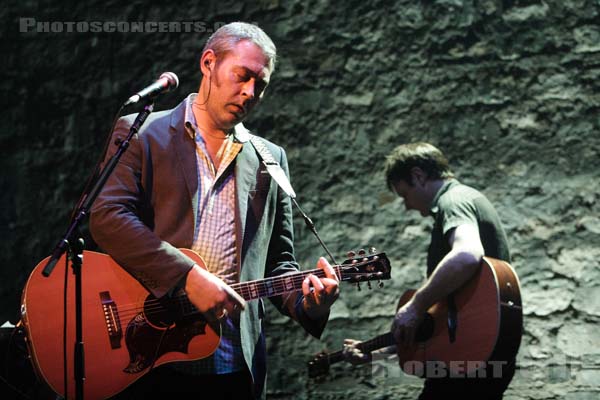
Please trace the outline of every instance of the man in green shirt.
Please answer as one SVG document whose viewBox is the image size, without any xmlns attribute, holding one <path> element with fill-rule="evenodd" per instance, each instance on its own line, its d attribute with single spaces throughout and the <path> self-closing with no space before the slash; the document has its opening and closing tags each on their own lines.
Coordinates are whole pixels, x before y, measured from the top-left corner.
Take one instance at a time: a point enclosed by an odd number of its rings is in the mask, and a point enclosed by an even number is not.
<svg viewBox="0 0 600 400">
<path fill-rule="evenodd" d="M 510 262 L 510 258 L 506 235 L 494 208 L 483 194 L 455 179 L 446 159 L 440 150 L 427 143 L 413 143 L 397 146 L 386 159 L 385 174 L 388 187 L 403 199 L 407 210 L 416 210 L 424 217 L 430 216 L 434 219 L 427 259 L 427 279 L 411 299 L 397 311 L 391 329 L 398 346 L 410 347 L 415 340 L 416 331 L 427 311 L 434 304 L 445 299 L 469 280 L 478 271 L 483 255 Z M 485 377 L 443 377 L 427 378 L 419 399 L 437 399 L 454 395 L 468 394 L 483 399 L 500 399 L 514 374 L 514 359 L 502 363 L 502 371 L 490 369 Z M 368 360 L 370 355 L 362 354 L 356 347 L 357 341 L 346 340 L 344 350 L 348 361 L 355 363 Z"/>
</svg>

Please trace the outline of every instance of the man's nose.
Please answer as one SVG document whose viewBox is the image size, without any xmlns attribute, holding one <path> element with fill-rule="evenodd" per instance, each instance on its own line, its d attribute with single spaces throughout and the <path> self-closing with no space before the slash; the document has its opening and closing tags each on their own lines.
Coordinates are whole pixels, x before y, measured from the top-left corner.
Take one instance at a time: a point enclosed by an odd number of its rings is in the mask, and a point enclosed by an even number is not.
<svg viewBox="0 0 600 400">
<path fill-rule="evenodd" d="M 250 99 L 254 99 L 255 95 L 255 83 L 256 83 L 254 79 L 249 79 L 244 85 L 242 89 L 242 95 L 249 98 Z"/>
</svg>

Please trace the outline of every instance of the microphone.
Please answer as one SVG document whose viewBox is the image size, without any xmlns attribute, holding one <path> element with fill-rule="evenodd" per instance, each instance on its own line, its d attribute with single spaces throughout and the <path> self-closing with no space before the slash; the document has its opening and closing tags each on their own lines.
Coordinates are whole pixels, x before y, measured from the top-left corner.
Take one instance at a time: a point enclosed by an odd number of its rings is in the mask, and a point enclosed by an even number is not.
<svg viewBox="0 0 600 400">
<path fill-rule="evenodd" d="M 152 84 L 148 86 L 129 98 L 124 104 L 124 107 L 133 104 L 137 103 L 141 100 L 147 98 L 153 98 L 162 93 L 167 92 L 178 87 L 179 81 L 177 75 L 171 72 L 165 72 L 160 75 L 159 79 Z"/>
</svg>

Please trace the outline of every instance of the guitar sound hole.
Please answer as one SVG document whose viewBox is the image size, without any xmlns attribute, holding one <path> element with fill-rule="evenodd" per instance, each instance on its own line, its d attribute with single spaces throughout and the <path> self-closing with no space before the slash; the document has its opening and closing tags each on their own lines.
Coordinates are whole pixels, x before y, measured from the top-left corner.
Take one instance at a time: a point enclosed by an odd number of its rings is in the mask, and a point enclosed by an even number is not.
<svg viewBox="0 0 600 400">
<path fill-rule="evenodd" d="M 429 339 L 433 336 L 434 330 L 434 320 L 431 314 L 427 313 L 424 319 L 418 329 L 416 333 L 416 341 L 421 342 L 425 341 Z"/>
</svg>

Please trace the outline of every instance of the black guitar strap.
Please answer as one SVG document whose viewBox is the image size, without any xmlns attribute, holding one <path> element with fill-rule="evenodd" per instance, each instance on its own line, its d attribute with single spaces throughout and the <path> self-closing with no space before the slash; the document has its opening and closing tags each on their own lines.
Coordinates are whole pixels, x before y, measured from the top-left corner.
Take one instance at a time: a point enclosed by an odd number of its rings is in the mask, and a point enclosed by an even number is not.
<svg viewBox="0 0 600 400">
<path fill-rule="evenodd" d="M 456 333 L 458 325 L 458 316 L 456 304 L 453 293 L 447 296 L 447 301 L 448 315 L 447 317 L 448 331 L 450 343 L 454 343 L 456 339 Z"/>
</svg>

